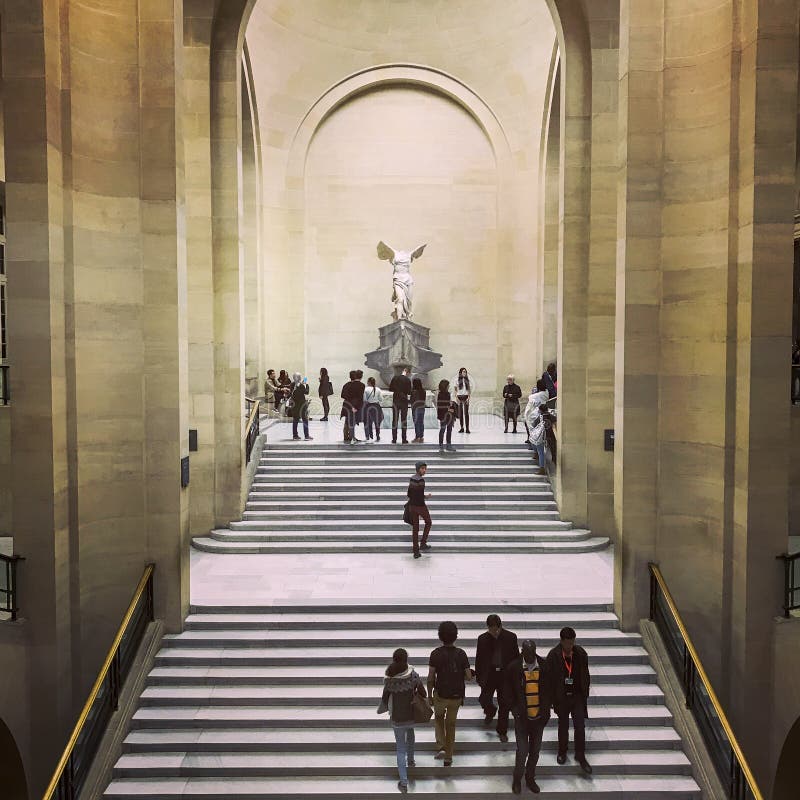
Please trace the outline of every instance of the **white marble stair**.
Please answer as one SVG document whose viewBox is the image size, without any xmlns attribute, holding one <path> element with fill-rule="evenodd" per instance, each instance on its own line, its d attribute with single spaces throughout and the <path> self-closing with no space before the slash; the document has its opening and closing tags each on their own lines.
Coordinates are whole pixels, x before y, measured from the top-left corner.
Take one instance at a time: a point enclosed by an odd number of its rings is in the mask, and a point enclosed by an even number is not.
<svg viewBox="0 0 800 800">
<path fill-rule="evenodd" d="M 520 445 L 462 445 L 455 454 L 441 454 L 435 446 L 316 445 L 303 442 L 271 445 L 263 449 L 242 518 L 193 540 L 194 547 L 205 552 L 243 554 L 288 554 L 353 552 L 410 553 L 410 530 L 402 521 L 402 510 L 414 461 L 421 459 L 429 464 L 427 487 L 433 495 L 428 504 L 434 521 L 430 553 L 586 553 L 603 549 L 609 545 L 608 538 L 593 536 L 589 530 L 575 529 L 570 521 L 562 520 L 547 476 L 539 475 L 531 452 Z"/>
<path fill-rule="evenodd" d="M 395 647 L 404 646 L 423 675 L 439 621 L 451 618 L 460 625 L 459 643 L 472 657 L 487 612 L 498 610 L 474 604 L 424 606 L 380 604 L 325 605 L 300 603 L 271 607 L 193 607 L 182 634 L 165 637 L 148 679 L 105 798 L 148 800 L 175 798 L 211 800 L 301 798 L 320 800 L 331 796 L 364 800 L 397 795 L 394 738 L 386 718 L 375 714 L 384 669 Z M 602 604 L 501 607 L 504 624 L 523 638 L 535 638 L 542 652 L 556 642 L 561 625 L 573 625 L 591 658 L 593 684 L 587 732 L 588 752 L 595 771 L 590 779 L 582 776 L 573 761 L 557 765 L 555 720 L 545 730 L 538 776 L 542 792 L 561 797 L 617 800 L 642 798 L 699 800 L 700 793 L 639 635 L 621 632 L 610 608 Z M 433 725 L 417 725 L 417 766 L 411 770 L 410 793 L 465 798 L 509 797 L 515 742 L 504 743 L 484 724 L 475 685 L 469 685 L 467 703 L 460 713 L 454 766 L 446 768 L 434 759 Z"/>
</svg>

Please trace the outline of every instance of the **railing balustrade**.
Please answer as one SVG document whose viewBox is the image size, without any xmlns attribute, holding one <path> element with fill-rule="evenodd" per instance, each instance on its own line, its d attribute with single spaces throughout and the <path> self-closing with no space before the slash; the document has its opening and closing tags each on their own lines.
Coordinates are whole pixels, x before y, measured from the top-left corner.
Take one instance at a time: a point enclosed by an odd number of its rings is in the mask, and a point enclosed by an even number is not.
<svg viewBox="0 0 800 800">
<path fill-rule="evenodd" d="M 777 557 L 783 561 L 785 569 L 784 608 L 784 614 L 787 618 L 791 616 L 791 611 L 800 610 L 800 552 L 792 554 L 783 554 Z"/>
<path fill-rule="evenodd" d="M 0 554 L 0 612 L 10 614 L 11 620 L 16 620 L 19 612 L 17 580 L 17 566 L 19 561 L 24 560 L 22 557 L 15 555 L 8 555 Z"/>
<path fill-rule="evenodd" d="M 122 686 L 133 662 L 148 624 L 154 620 L 153 595 L 153 581 L 154 565 L 147 566 L 141 579 L 93 688 L 80 715 L 51 781 L 42 800 L 76 800 L 85 782 L 110 718 L 117 709 Z"/>
<path fill-rule="evenodd" d="M 723 785 L 727 787 L 729 800 L 763 800 L 762 794 L 705 671 L 659 568 L 654 564 L 650 564 L 650 618 L 658 628 L 676 672 L 681 676 L 686 706 L 693 714 Z"/>
<path fill-rule="evenodd" d="M 250 411 L 244 435 L 246 460 L 246 464 L 249 464 L 255 443 L 260 433 L 260 400 L 254 400 Z"/>
</svg>

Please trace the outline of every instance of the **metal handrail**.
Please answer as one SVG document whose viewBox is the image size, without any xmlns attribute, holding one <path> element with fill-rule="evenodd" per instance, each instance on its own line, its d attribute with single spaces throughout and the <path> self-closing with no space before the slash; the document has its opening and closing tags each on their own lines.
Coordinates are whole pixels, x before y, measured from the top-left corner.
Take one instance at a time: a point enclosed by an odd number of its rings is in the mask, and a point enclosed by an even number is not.
<svg viewBox="0 0 800 800">
<path fill-rule="evenodd" d="M 19 609 L 17 602 L 17 589 L 16 572 L 18 562 L 24 560 L 22 556 L 0 554 L 0 563 L 4 564 L 6 573 L 7 589 L 0 589 L 0 594 L 6 595 L 6 601 L 4 606 L 0 606 L 0 611 L 11 614 L 11 620 L 16 622 Z"/>
<path fill-rule="evenodd" d="M 147 608 L 149 621 L 154 620 L 153 607 L 152 581 L 155 565 L 150 563 L 146 567 L 97 678 L 80 714 L 51 780 L 43 796 L 43 800 L 53 800 L 56 792 L 72 757 L 77 742 L 82 732 L 94 704 L 113 665 L 118 671 L 119 653 L 120 645 L 143 594 L 148 591 Z M 117 676 L 117 693 L 119 690 L 119 676 Z M 68 790 L 67 797 L 71 796 Z M 68 783 L 72 783 L 71 778 Z"/>
<path fill-rule="evenodd" d="M 800 571 L 798 568 L 800 564 L 800 551 L 793 554 L 782 554 L 777 557 L 779 560 L 783 560 L 785 569 L 784 604 L 784 616 L 789 619 L 792 611 L 800 609 Z M 799 599 L 795 602 L 795 596 Z"/>
<path fill-rule="evenodd" d="M 733 759 L 737 763 L 755 800 L 764 800 L 750 767 L 710 681 L 678 610 L 658 565 L 651 563 L 647 565 L 651 574 L 650 619 L 655 621 L 656 584 L 661 590 L 673 620 L 678 629 L 685 648 L 684 661 L 684 689 L 686 697 L 687 707 L 692 708 L 692 699 L 696 691 L 694 687 L 694 675 L 688 667 L 687 660 L 690 661 L 695 673 L 700 679 L 722 727 L 731 749 L 731 772 L 730 797 L 745 797 L 740 787 L 736 786 Z"/>
<path fill-rule="evenodd" d="M 245 455 L 246 459 L 245 463 L 249 464 L 253 448 L 256 440 L 260 432 L 260 400 L 256 400 L 254 404 L 247 423 L 244 434 L 243 439 L 245 446 Z"/>
</svg>

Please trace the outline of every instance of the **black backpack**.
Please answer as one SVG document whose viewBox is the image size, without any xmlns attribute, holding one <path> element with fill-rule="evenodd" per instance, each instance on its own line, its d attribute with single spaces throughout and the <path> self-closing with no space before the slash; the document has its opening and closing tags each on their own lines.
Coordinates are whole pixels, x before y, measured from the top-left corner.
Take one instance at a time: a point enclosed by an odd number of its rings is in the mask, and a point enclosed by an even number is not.
<svg viewBox="0 0 800 800">
<path fill-rule="evenodd" d="M 454 647 L 441 647 L 445 655 L 444 664 L 436 670 L 435 691 L 438 696 L 444 699 L 464 698 L 465 693 L 465 681 L 463 668 L 459 664 L 459 649 Z"/>
</svg>

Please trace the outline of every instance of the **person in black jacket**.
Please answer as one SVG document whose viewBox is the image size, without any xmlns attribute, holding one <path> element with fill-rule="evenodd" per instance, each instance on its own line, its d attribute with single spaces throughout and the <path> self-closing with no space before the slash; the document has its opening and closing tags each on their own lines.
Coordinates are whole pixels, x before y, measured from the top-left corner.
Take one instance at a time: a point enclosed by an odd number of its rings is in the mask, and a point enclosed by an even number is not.
<svg viewBox="0 0 800 800">
<path fill-rule="evenodd" d="M 504 686 L 504 669 L 519 656 L 518 640 L 516 634 L 503 628 L 499 615 L 491 614 L 486 619 L 487 631 L 478 637 L 475 664 L 477 681 L 481 687 L 481 691 L 479 700 L 485 715 L 485 724 L 489 725 L 497 713 L 498 715 L 496 730 L 502 743 L 508 741 L 507 735 L 510 709 L 505 697 Z M 497 695 L 499 710 L 494 701 L 495 691 Z"/>
<path fill-rule="evenodd" d="M 588 716 L 587 704 L 590 691 L 590 677 L 588 655 L 583 648 L 575 644 L 576 632 L 572 627 L 564 627 L 560 633 L 560 643 L 549 652 L 547 659 L 547 666 L 553 682 L 553 707 L 559 719 L 558 734 L 558 748 L 557 763 L 565 764 L 569 740 L 569 717 L 572 715 L 575 743 L 575 758 L 585 773 L 590 774 L 592 769 L 585 755 L 585 721 Z"/>
<path fill-rule="evenodd" d="M 345 419 L 344 428 L 344 441 L 350 444 L 355 444 L 359 441 L 355 435 L 355 426 L 359 420 L 359 413 L 363 403 L 365 386 L 358 378 L 357 371 L 353 370 L 349 374 L 350 380 L 343 386 L 341 394 L 343 402 L 340 416 Z"/>
<path fill-rule="evenodd" d="M 298 433 L 298 423 L 302 420 L 304 432 L 304 437 L 307 441 L 313 438 L 309 435 L 308 416 L 308 397 L 309 389 L 307 378 L 301 378 L 300 373 L 294 373 L 292 387 L 290 397 L 290 413 L 292 417 L 292 425 L 293 439 L 297 440 L 301 439 Z"/>
<path fill-rule="evenodd" d="M 389 712 L 396 743 L 396 753 L 399 777 L 398 788 L 403 793 L 407 793 L 408 777 L 408 767 L 415 767 L 415 740 L 413 702 L 415 694 L 426 697 L 427 693 L 419 675 L 408 663 L 408 654 L 405 649 L 399 648 L 393 652 L 393 659 L 385 673 L 384 689 L 377 714 Z"/>
<path fill-rule="evenodd" d="M 444 453 L 444 450 L 455 452 L 455 448 L 451 445 L 453 425 L 458 412 L 457 405 L 451 398 L 449 390 L 449 381 L 445 380 L 440 380 L 438 387 L 437 402 L 436 406 L 437 410 L 437 416 L 440 425 L 439 434 L 439 451 Z M 446 437 L 447 444 L 445 448 L 444 443 Z"/>
<path fill-rule="evenodd" d="M 507 666 L 505 676 L 505 689 L 515 722 L 516 756 L 512 785 L 513 793 L 520 794 L 523 775 L 530 790 L 537 794 L 540 790 L 535 778 L 544 730 L 549 720 L 552 701 L 552 683 L 545 659 L 537 655 L 535 642 L 526 639 L 522 644 L 521 655 Z"/>
<path fill-rule="evenodd" d="M 415 466 L 415 473 L 410 479 L 407 493 L 409 509 L 412 521 L 413 555 L 415 559 L 421 556 L 420 549 L 430 551 L 431 547 L 427 543 L 432 524 L 431 518 L 425 500 L 431 496 L 425 493 L 425 482 L 424 477 L 427 470 L 427 463 L 419 461 Z M 419 541 L 419 520 L 421 516 L 425 524 L 421 545 Z"/>
<path fill-rule="evenodd" d="M 520 400 L 522 393 L 521 387 L 515 383 L 514 375 L 508 375 L 506 384 L 503 388 L 505 433 L 508 433 L 508 428 L 509 420 L 513 421 L 513 433 L 517 433 L 517 421 L 520 411 Z"/>
<path fill-rule="evenodd" d="M 323 415 L 320 421 L 328 421 L 328 417 L 330 408 L 329 398 L 333 393 L 333 387 L 328 374 L 328 370 L 323 366 L 320 370 L 318 393 L 322 403 L 323 411 Z"/>
<path fill-rule="evenodd" d="M 395 375 L 390 382 L 389 389 L 393 394 L 392 433 L 392 443 L 397 444 L 398 418 L 400 419 L 402 427 L 402 443 L 407 445 L 407 425 L 409 401 L 412 389 L 410 377 L 410 368 L 406 367 L 403 370 L 401 375 Z"/>
</svg>

